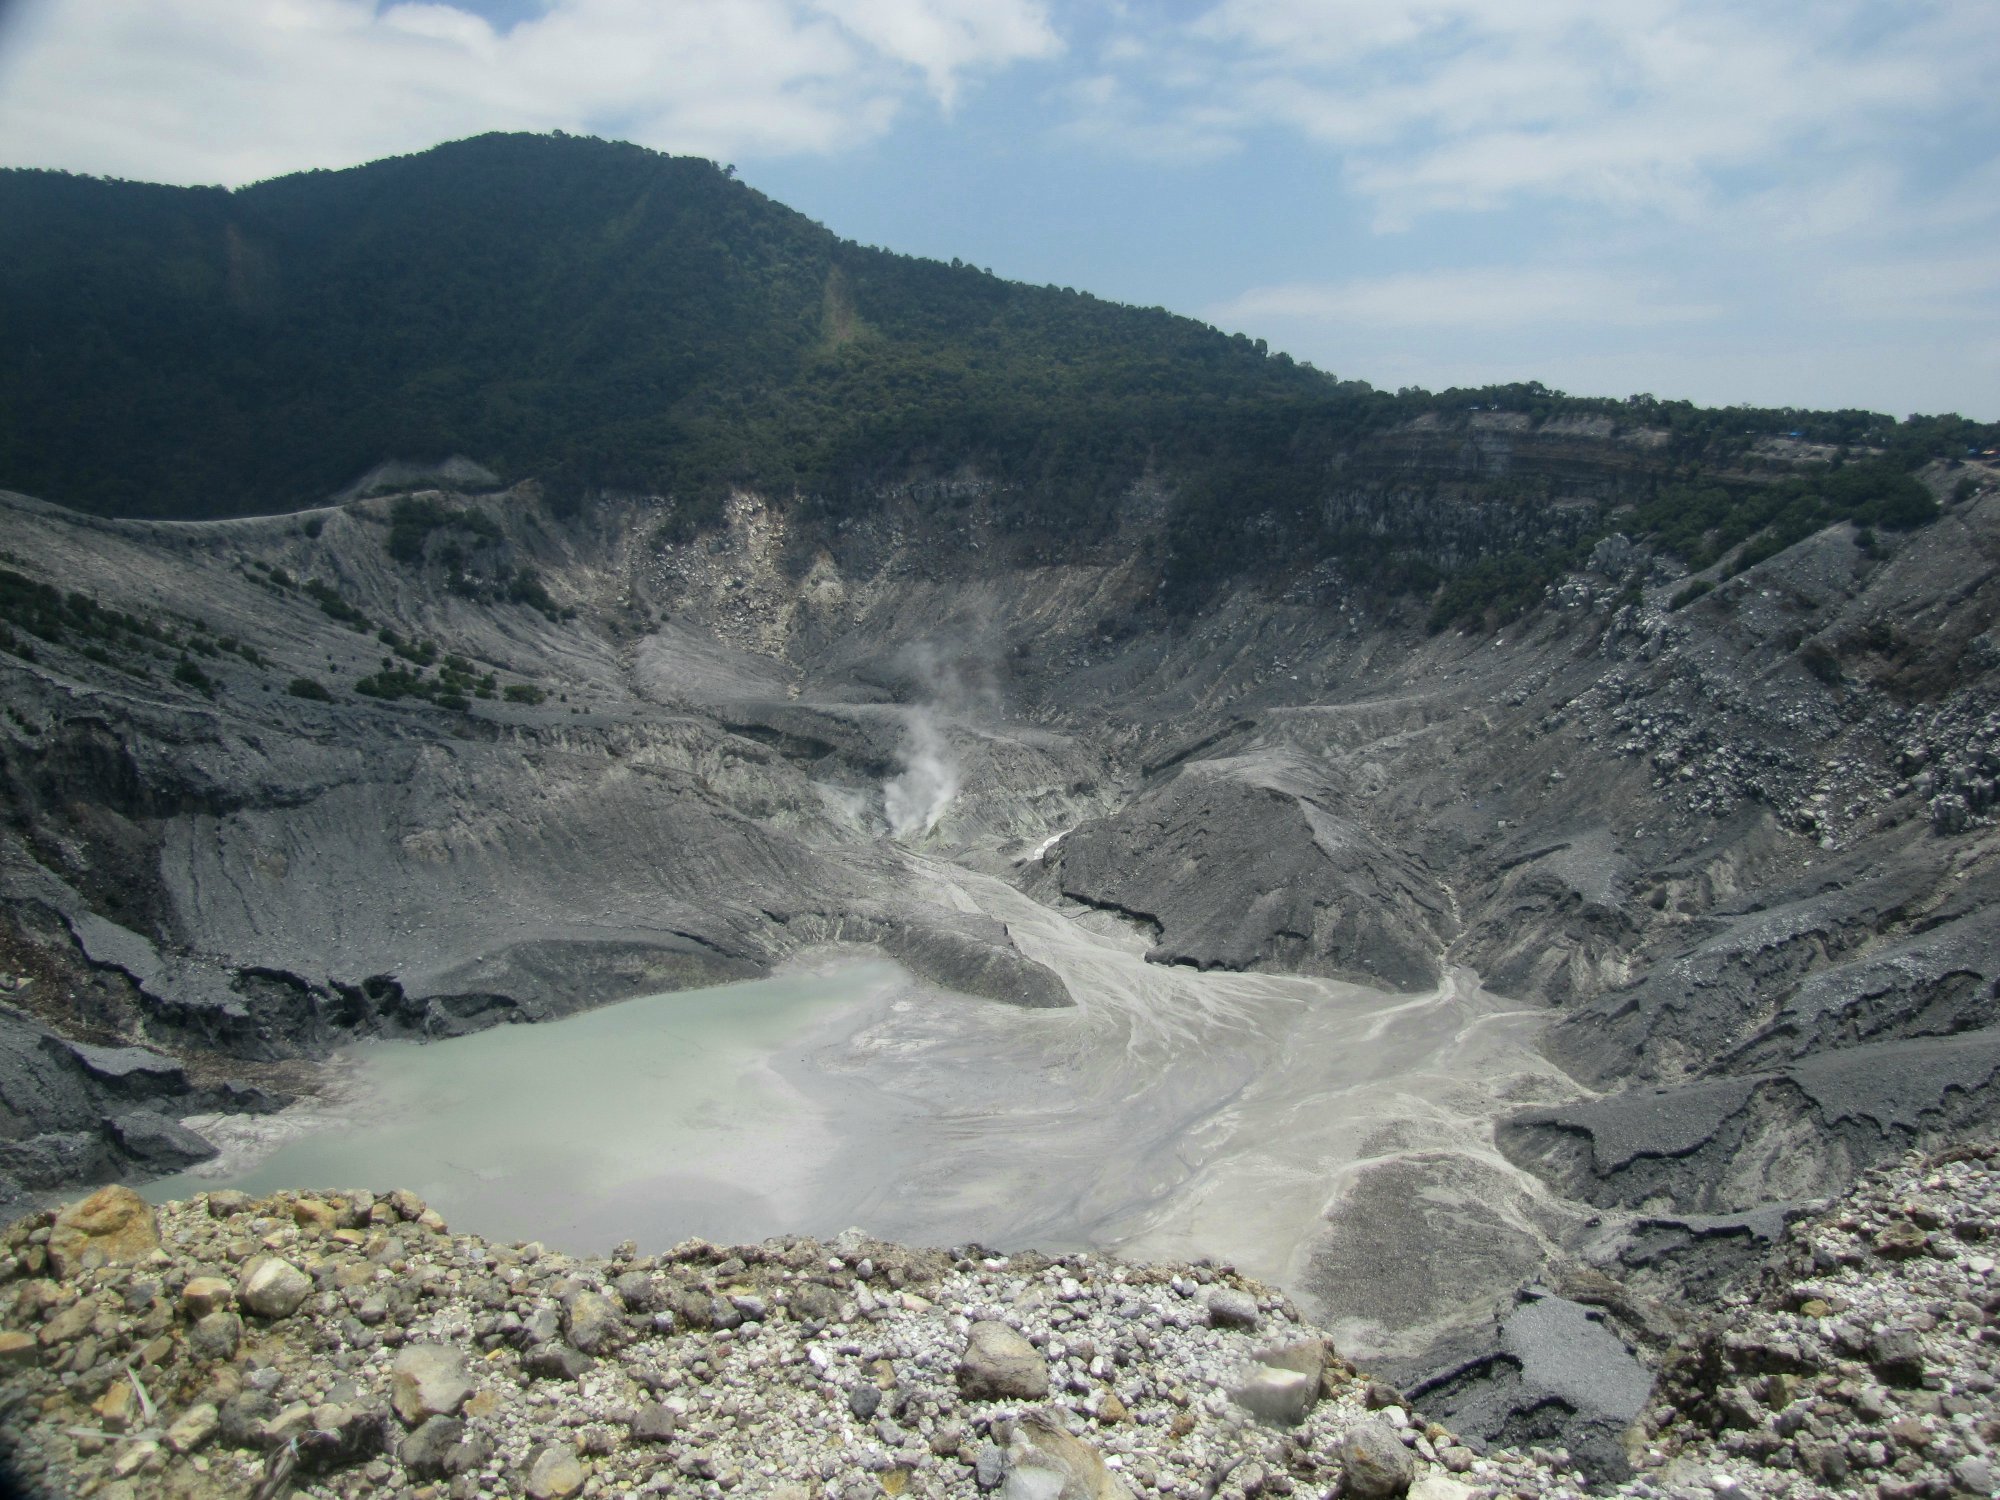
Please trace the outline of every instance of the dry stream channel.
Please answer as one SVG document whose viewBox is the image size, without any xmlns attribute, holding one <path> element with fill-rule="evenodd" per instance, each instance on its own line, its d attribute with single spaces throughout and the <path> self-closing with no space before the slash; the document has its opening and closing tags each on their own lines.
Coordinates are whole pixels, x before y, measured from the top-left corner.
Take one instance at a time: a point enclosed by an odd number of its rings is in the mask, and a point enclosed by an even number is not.
<svg viewBox="0 0 2000 1500">
<path fill-rule="evenodd" d="M 831 1235 L 848 1226 L 911 1243 L 1114 1249 L 1141 1259 L 1218 1256 L 1292 1291 L 1357 1354 L 1407 1353 L 1528 1275 L 1570 1211 L 1493 1150 L 1490 1121 L 1513 1106 L 1576 1093 L 1534 1046 L 1547 1014 L 1489 994 L 1463 969 L 1427 995 L 1396 995 L 1328 980 L 1150 966 L 1143 939 L 1103 916 L 1046 908 L 998 880 L 940 863 L 930 870 L 945 901 L 1003 920 L 1024 953 L 1061 973 L 1079 1003 L 1071 1010 L 1026 1010 L 931 989 L 877 956 L 821 950 L 767 980 L 630 1000 L 548 1025 L 501 1027 L 441 1045 L 370 1043 L 342 1055 L 327 1093 L 274 1117 L 191 1120 L 224 1149 L 219 1158 L 149 1189 L 159 1199 L 217 1186 L 412 1186 L 463 1230 L 596 1253 L 629 1236 L 653 1251 L 690 1235 L 731 1243 L 791 1232 Z"/>
</svg>

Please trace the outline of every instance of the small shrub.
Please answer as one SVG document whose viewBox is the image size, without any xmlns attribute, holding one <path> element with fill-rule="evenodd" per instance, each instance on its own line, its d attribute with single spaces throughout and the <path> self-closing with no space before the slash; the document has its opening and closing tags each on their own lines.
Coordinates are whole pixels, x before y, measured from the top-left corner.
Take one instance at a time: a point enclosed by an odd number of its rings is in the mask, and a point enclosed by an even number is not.
<svg viewBox="0 0 2000 1500">
<path fill-rule="evenodd" d="M 173 673 L 174 680 L 197 690 L 210 697 L 216 696 L 217 683 L 207 675 L 191 657 L 184 655 L 179 658 Z"/>
<path fill-rule="evenodd" d="M 287 691 L 292 696 L 313 701 L 326 702 L 332 701 L 332 694 L 316 679 L 302 676 L 293 678 L 288 685 Z"/>
</svg>

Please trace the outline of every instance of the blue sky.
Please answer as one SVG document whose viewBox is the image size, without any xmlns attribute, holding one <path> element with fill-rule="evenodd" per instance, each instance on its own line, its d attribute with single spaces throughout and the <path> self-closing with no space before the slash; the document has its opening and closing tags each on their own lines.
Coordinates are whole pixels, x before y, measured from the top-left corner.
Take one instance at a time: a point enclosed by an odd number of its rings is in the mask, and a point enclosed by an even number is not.
<svg viewBox="0 0 2000 1500">
<path fill-rule="evenodd" d="M 0 161 L 163 181 L 240 183 L 306 167 L 346 165 L 487 129 L 571 129 L 734 162 L 745 181 L 855 239 L 1196 315 L 1342 374 L 1390 387 L 1536 378 L 1576 392 L 2000 416 L 2000 2 L 1987 0 L 1319 0 L 456 0 L 20 0 L 0 14 Z"/>
</svg>

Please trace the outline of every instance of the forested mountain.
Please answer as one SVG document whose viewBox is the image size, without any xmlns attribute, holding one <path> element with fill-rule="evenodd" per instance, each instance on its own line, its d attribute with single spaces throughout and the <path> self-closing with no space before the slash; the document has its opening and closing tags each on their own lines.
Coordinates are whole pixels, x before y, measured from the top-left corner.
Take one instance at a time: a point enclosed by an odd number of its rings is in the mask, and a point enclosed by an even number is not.
<svg viewBox="0 0 2000 1500">
<path fill-rule="evenodd" d="M 1381 580 L 1425 592 L 1454 577 L 1473 601 L 1538 589 L 1549 554 L 1590 529 L 1449 545 L 1403 535 L 1394 493 L 1527 503 L 1577 498 L 1562 473 L 1491 474 L 1474 461 L 1367 457 L 1368 444 L 1421 418 L 1458 432 L 1478 414 L 1604 419 L 1652 434 L 1619 480 L 1621 501 L 1647 501 L 1699 480 L 1729 545 L 1776 524 L 1785 536 L 1844 514 L 1891 525 L 1922 518 L 1925 501 L 1899 479 L 1914 464 L 1995 441 L 1995 431 L 1944 418 L 1895 422 L 1878 414 L 1711 411 L 1676 402 L 1580 400 L 1532 384 L 1473 392 L 1383 392 L 1329 376 L 1185 318 L 855 245 L 757 193 L 711 162 L 566 136 L 490 135 L 350 170 L 306 172 L 241 189 L 175 188 L 19 169 L 0 174 L 0 484 L 101 513 L 178 518 L 266 512 L 318 503 L 381 461 L 471 456 L 510 482 L 533 477 L 560 510 L 607 489 L 671 495 L 680 535 L 707 525 L 730 486 L 754 486 L 822 522 L 838 521 L 898 481 L 972 471 L 999 486 L 996 521 L 1032 551 L 1087 545 L 1106 534 L 1132 483 L 1151 474 L 1172 501 L 1161 570 L 1187 599 L 1228 571 L 1362 551 Z M 1783 467 L 1785 493 L 1740 457 L 1760 433 L 1878 451 L 1837 495 Z M 1359 482 L 1375 496 L 1366 517 L 1330 502 Z"/>
</svg>

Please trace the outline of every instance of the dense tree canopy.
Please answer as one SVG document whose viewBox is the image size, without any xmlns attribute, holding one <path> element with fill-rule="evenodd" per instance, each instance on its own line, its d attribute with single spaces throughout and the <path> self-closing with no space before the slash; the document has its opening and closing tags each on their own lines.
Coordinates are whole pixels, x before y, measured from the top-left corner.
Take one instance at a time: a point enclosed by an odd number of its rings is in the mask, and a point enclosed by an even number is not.
<svg viewBox="0 0 2000 1500">
<path fill-rule="evenodd" d="M 1880 450 L 1893 473 L 2000 438 L 1960 419 L 1698 408 L 1685 403 L 1573 398 L 1532 383 L 1470 391 L 1388 393 L 1330 376 L 1188 319 L 847 243 L 704 161 L 571 136 L 490 135 L 350 170 L 299 174 L 238 190 L 170 188 L 25 169 L 0 175 L 0 484 L 106 514 L 194 518 L 318 504 L 381 461 L 469 456 L 510 480 L 535 477 L 559 508 L 607 488 L 673 496 L 679 533 L 698 532 L 731 485 L 758 487 L 818 522 L 837 521 L 894 482 L 973 469 L 1003 486 L 1002 526 L 1086 545 L 1109 527 L 1120 496 L 1149 472 L 1175 497 L 1166 574 L 1186 599 L 1229 570 L 1359 550 L 1387 583 L 1423 589 L 1490 558 L 1413 544 L 1330 511 L 1325 499 L 1355 448 L 1427 412 L 1464 425 L 1471 411 L 1609 419 L 1668 433 L 1646 493 L 1719 492 L 1726 514 L 1698 546 L 1847 511 L 1796 496 L 1736 507 L 1764 484 L 1755 475 L 1699 485 L 1763 434 Z M 1570 537 L 1508 547 L 1536 559 Z M 1661 536 L 1685 523 L 1649 510 Z"/>
</svg>

